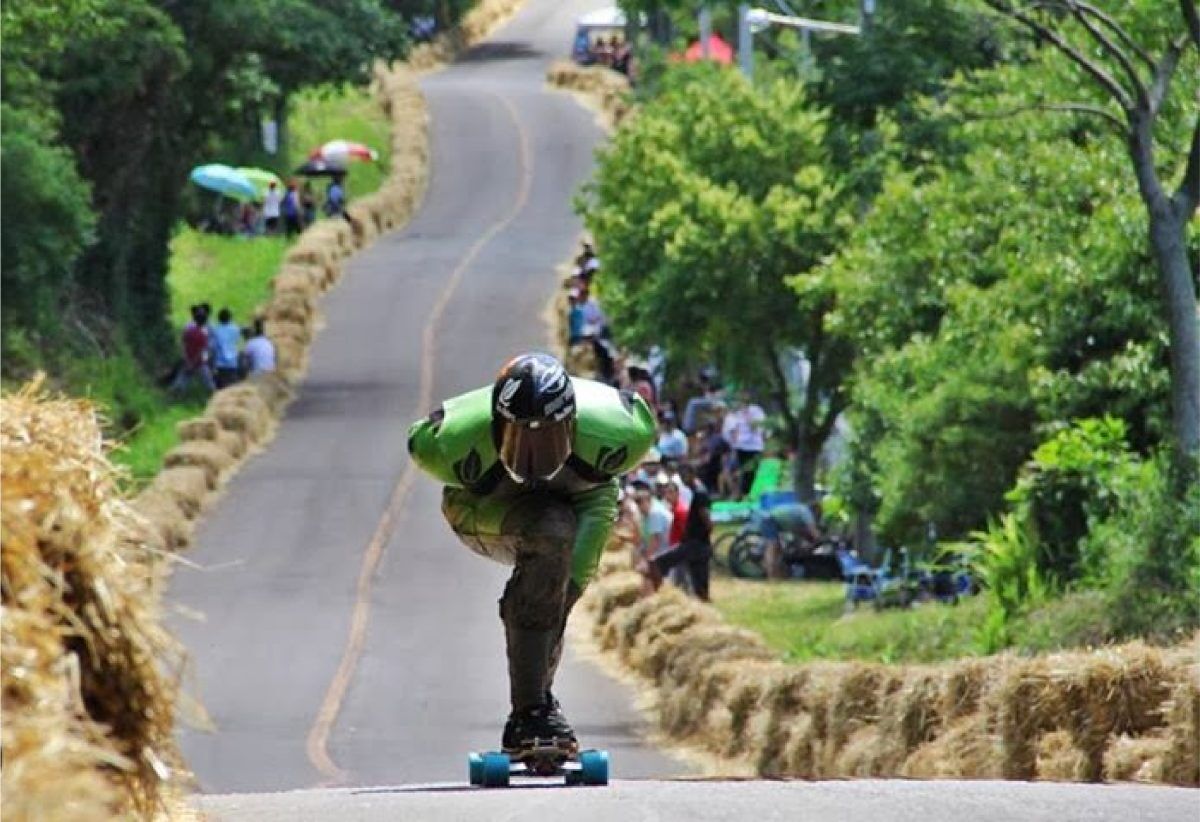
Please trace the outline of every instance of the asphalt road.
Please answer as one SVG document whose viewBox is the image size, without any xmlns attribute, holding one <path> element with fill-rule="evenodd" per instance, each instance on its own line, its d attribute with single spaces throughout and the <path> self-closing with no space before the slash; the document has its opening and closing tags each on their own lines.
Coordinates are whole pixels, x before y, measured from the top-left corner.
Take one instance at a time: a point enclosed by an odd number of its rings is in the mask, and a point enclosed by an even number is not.
<svg viewBox="0 0 1200 822">
<path fill-rule="evenodd" d="M 848 782 L 620 782 L 605 788 L 554 788 L 542 782 L 504 790 L 473 789 L 458 784 L 251 796 L 207 796 L 201 805 L 214 822 L 310 822 L 342 819 L 369 822 L 389 820 L 435 820 L 442 822 L 475 822 L 479 820 L 569 820 L 575 822 L 686 820 L 690 822 L 749 820 L 756 822 L 1009 822 L 1088 822 L 1111 819 L 1120 822 L 1194 822 L 1200 811 L 1200 797 L 1194 789 L 992 782 L 917 782 L 864 780 Z"/>
<path fill-rule="evenodd" d="M 547 346 L 546 304 L 557 287 L 554 267 L 575 253 L 580 229 L 569 199 L 589 172 L 599 133 L 590 115 L 567 96 L 544 89 L 544 67 L 569 49 L 575 16 L 604 1 L 531 0 L 512 21 L 456 65 L 421 81 L 432 113 L 434 158 L 429 192 L 414 221 L 351 260 L 347 277 L 322 303 L 325 327 L 312 348 L 309 374 L 270 448 L 244 466 L 203 522 L 188 558 L 203 570 L 179 569 L 172 583 L 172 600 L 205 621 L 177 618 L 174 625 L 194 657 L 193 687 L 217 726 L 214 733 L 183 731 L 181 745 L 205 792 L 277 791 L 326 784 L 357 785 L 427 782 L 456 778 L 471 749 L 496 747 L 507 710 L 507 682 L 497 601 L 508 571 L 474 555 L 454 541 L 439 512 L 440 486 L 408 468 L 406 426 L 445 397 L 491 382 L 501 362 L 517 352 Z M 682 773 L 686 768 L 644 744 L 629 692 L 587 662 L 567 657 L 556 690 L 584 743 L 611 750 L 615 776 L 648 777 Z M 363 574 L 364 555 L 379 561 L 376 572 Z"/>
</svg>

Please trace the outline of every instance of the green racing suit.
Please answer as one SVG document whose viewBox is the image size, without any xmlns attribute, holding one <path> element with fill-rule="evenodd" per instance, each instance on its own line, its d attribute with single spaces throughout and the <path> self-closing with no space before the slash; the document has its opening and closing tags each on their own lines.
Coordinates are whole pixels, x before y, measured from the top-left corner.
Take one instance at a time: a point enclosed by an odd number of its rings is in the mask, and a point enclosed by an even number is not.
<svg viewBox="0 0 1200 822">
<path fill-rule="evenodd" d="M 523 484 L 513 480 L 500 462 L 497 451 L 497 424 L 493 418 L 491 385 L 446 400 L 441 407 L 409 428 L 408 451 L 419 467 L 444 484 L 442 511 L 453 531 L 468 548 L 495 561 L 516 566 L 499 606 L 505 626 L 514 711 L 547 700 L 559 658 L 567 615 L 595 571 L 617 516 L 618 486 L 616 477 L 637 465 L 656 437 L 655 415 L 640 396 L 590 380 L 571 377 L 576 399 L 576 422 L 571 454 L 562 469 L 549 480 Z"/>
</svg>

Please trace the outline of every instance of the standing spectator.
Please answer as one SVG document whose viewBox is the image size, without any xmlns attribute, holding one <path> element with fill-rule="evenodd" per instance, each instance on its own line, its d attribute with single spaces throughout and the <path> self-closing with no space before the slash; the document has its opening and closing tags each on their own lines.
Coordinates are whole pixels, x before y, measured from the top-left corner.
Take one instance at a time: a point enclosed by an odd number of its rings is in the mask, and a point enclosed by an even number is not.
<svg viewBox="0 0 1200 822">
<path fill-rule="evenodd" d="M 673 516 L 667 540 L 668 550 L 676 548 L 681 543 L 688 514 L 688 506 L 684 499 L 679 487 L 667 473 L 663 472 L 657 476 L 656 494 Z M 660 574 L 683 590 L 690 591 L 690 586 L 685 569 L 678 565 L 667 573 Z"/>
<path fill-rule="evenodd" d="M 250 375 L 266 372 L 273 372 L 276 367 L 276 354 L 274 345 L 264 332 L 264 321 L 260 318 L 254 319 L 252 335 L 246 343 L 242 354 L 246 373 Z"/>
<path fill-rule="evenodd" d="M 765 413 L 761 407 L 749 401 L 748 396 L 743 392 L 739 397 L 737 407 L 726 416 L 723 426 L 723 434 L 730 443 L 736 453 L 739 476 L 738 488 L 741 496 L 747 495 L 750 491 L 765 445 L 763 426 L 766 418 Z"/>
<path fill-rule="evenodd" d="M 281 213 L 282 197 L 275 182 L 270 182 L 263 201 L 263 215 L 267 235 L 273 235 L 278 233 Z"/>
<path fill-rule="evenodd" d="M 709 601 L 709 583 L 712 554 L 711 536 L 712 528 L 710 496 L 696 487 L 693 491 L 692 503 L 689 507 L 679 544 L 656 558 L 653 563 L 659 576 L 669 574 L 675 568 L 681 565 L 686 566 L 692 593 L 703 601 Z"/>
<path fill-rule="evenodd" d="M 248 201 L 241 205 L 238 214 L 238 224 L 237 229 L 238 233 L 248 237 L 254 236 L 258 234 L 260 230 L 259 219 L 260 215 L 256 205 L 253 201 Z"/>
<path fill-rule="evenodd" d="M 606 328 L 607 320 L 597 301 L 590 294 L 586 289 L 580 292 L 580 304 L 583 314 L 585 336 L 593 336 L 600 335 Z"/>
<path fill-rule="evenodd" d="M 281 210 L 284 222 L 286 236 L 290 238 L 300 233 L 303 229 L 303 220 L 300 200 L 295 182 L 289 182 L 281 204 Z"/>
<path fill-rule="evenodd" d="M 314 224 L 317 218 L 317 208 L 315 192 L 311 180 L 306 179 L 301 190 L 301 201 L 303 225 L 306 228 Z"/>
<path fill-rule="evenodd" d="M 642 519 L 641 537 L 635 559 L 635 568 L 643 577 L 641 596 L 649 596 L 661 586 L 662 578 L 654 564 L 654 560 L 669 547 L 668 540 L 672 517 L 670 511 L 652 495 L 649 484 L 639 480 L 633 484 L 636 503 Z"/>
<path fill-rule="evenodd" d="M 676 426 L 673 414 L 662 412 L 659 416 L 659 436 L 656 447 L 664 459 L 682 463 L 688 456 L 688 440 L 684 432 Z"/>
<path fill-rule="evenodd" d="M 222 308 L 218 313 L 218 322 L 209 333 L 209 348 L 214 374 L 214 381 L 217 389 L 225 388 L 239 380 L 239 357 L 238 348 L 241 338 L 241 330 L 232 320 L 232 312 L 227 308 Z"/>
<path fill-rule="evenodd" d="M 569 295 L 568 330 L 568 345 L 573 346 L 588 339 L 584 332 L 585 323 L 583 310 L 580 304 L 580 297 L 578 289 L 572 289 Z"/>
<path fill-rule="evenodd" d="M 600 266 L 600 262 L 590 242 L 584 242 L 582 251 L 575 260 L 576 268 L 576 275 L 581 281 L 584 288 L 590 287 L 591 281 Z"/>
<path fill-rule="evenodd" d="M 212 391 L 216 389 L 208 361 L 209 338 L 205 327 L 206 319 L 202 305 L 191 306 L 192 321 L 185 327 L 181 337 L 183 353 L 183 363 L 171 385 L 171 391 L 184 391 L 197 378 L 207 390 Z"/>
<path fill-rule="evenodd" d="M 324 207 L 326 215 L 332 217 L 342 215 L 344 211 L 345 203 L 345 195 L 343 175 L 339 174 L 332 177 L 326 191 L 326 196 Z"/>
</svg>

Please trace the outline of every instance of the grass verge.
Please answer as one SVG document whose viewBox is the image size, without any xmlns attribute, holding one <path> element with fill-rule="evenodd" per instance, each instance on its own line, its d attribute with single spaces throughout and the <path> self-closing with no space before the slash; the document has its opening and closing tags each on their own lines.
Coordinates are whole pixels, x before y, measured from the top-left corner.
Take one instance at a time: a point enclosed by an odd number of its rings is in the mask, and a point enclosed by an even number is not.
<svg viewBox="0 0 1200 822">
<path fill-rule="evenodd" d="M 225 237 L 183 228 L 172 241 L 168 285 L 171 302 L 171 324 L 179 330 L 189 319 L 189 306 L 207 301 L 215 311 L 229 307 L 237 323 L 248 324 L 256 307 L 269 297 L 270 280 L 278 271 L 289 245 L 282 237 Z M 160 469 L 164 455 L 177 444 L 176 422 L 196 416 L 203 407 L 202 397 L 176 399 L 165 394 L 138 370 L 131 357 L 124 355 L 103 362 L 89 363 L 71 383 L 84 387 L 78 392 L 92 397 L 106 409 L 125 444 L 112 455 L 114 460 L 128 469 L 135 487 L 152 478 Z M 381 153 L 377 163 L 355 163 L 346 179 L 349 200 L 375 191 L 386 178 L 390 164 L 390 139 L 388 119 L 369 90 L 354 88 L 323 88 L 298 94 L 289 119 L 290 143 L 289 169 L 301 164 L 312 147 L 337 138 L 366 143 Z"/>
<path fill-rule="evenodd" d="M 762 582 L 719 577 L 712 582 L 713 603 L 729 623 L 758 632 L 770 647 L 782 653 L 787 661 L 850 660 L 888 662 L 931 662 L 973 655 L 976 651 L 975 631 L 986 605 L 979 597 L 963 601 L 957 606 L 922 604 L 911 609 L 876 612 L 868 606 L 849 613 L 845 610 L 844 585 L 837 583 Z"/>
</svg>

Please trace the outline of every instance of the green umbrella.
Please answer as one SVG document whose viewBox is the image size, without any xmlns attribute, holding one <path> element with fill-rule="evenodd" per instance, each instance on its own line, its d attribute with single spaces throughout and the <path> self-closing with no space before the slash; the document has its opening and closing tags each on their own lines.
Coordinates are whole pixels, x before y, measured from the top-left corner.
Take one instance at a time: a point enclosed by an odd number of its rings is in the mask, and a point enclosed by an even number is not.
<svg viewBox="0 0 1200 822">
<path fill-rule="evenodd" d="M 283 185 L 281 180 L 278 175 L 270 171 L 263 169 L 251 167 L 241 167 L 236 169 L 239 173 L 250 181 L 254 186 L 258 193 L 260 199 L 264 196 L 271 183 L 275 184 L 282 194 Z"/>
</svg>

